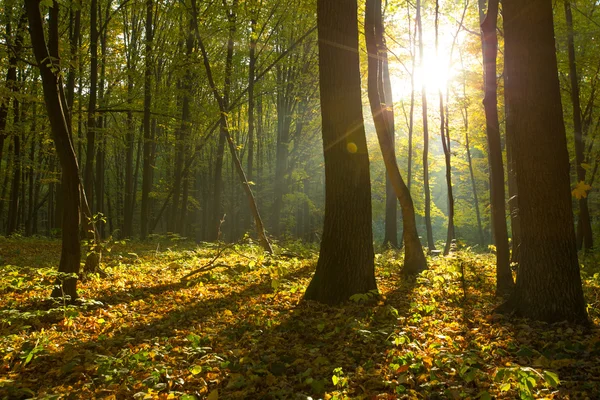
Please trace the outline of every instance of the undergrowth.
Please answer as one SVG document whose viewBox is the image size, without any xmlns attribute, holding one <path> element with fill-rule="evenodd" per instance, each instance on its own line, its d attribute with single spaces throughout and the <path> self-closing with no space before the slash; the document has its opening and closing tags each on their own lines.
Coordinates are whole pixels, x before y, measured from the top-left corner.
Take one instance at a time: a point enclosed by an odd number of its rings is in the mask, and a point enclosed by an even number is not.
<svg viewBox="0 0 600 400">
<path fill-rule="evenodd" d="M 41 239 L 0 239 L 0 399 L 108 398 L 121 399 L 341 399 L 474 399 L 595 398 L 600 392 L 600 337 L 597 330 L 563 324 L 547 325 L 524 320 L 513 320 L 491 313 L 499 301 L 493 294 L 493 256 L 464 250 L 429 260 L 430 269 L 412 281 L 400 278 L 401 256 L 389 250 L 375 256 L 379 293 L 356 294 L 341 308 L 300 301 L 316 264 L 317 250 L 296 243 L 276 249 L 278 256 L 266 256 L 257 246 L 237 245 L 227 248 L 208 270 L 185 280 L 181 278 L 211 262 L 223 246 L 212 244 L 195 245 L 176 238 L 156 238 L 152 243 L 116 243 L 102 261 L 109 278 L 93 277 L 79 284 L 81 300 L 74 304 L 47 299 L 57 276 L 54 270 L 60 251 L 60 242 Z M 600 320 L 600 275 L 596 255 L 582 258 L 582 271 L 589 314 L 596 326 Z"/>
</svg>

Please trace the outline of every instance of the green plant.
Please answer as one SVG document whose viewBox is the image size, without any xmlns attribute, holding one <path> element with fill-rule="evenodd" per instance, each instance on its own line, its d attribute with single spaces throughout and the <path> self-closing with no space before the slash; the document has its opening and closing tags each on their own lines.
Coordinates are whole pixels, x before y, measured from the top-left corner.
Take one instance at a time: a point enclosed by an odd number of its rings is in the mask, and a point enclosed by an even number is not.
<svg viewBox="0 0 600 400">
<path fill-rule="evenodd" d="M 344 373 L 342 367 L 338 367 L 333 370 L 332 381 L 334 385 L 336 388 L 341 389 L 348 386 L 348 378 L 344 376 Z"/>
<path fill-rule="evenodd" d="M 500 391 L 505 392 L 516 388 L 522 400 L 533 400 L 536 389 L 543 385 L 547 387 L 556 388 L 561 383 L 557 374 L 550 371 L 544 371 L 540 373 L 536 370 L 530 367 L 526 367 L 516 366 L 518 367 L 498 368 L 494 378 L 495 382 L 500 384 Z"/>
<path fill-rule="evenodd" d="M 379 294 L 378 290 L 374 289 L 368 292 L 364 293 L 359 293 L 355 294 L 350 297 L 350 300 L 356 303 L 364 303 L 369 301 L 377 297 Z"/>
</svg>

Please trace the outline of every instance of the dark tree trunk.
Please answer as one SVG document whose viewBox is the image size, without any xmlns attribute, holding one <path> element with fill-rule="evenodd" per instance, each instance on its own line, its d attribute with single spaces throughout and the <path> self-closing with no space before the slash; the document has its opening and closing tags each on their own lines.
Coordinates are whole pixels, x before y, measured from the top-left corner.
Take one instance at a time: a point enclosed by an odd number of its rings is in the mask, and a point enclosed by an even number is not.
<svg viewBox="0 0 600 400">
<path fill-rule="evenodd" d="M 352 295 L 377 290 L 374 272 L 374 256 L 372 233 L 371 193 L 368 154 L 362 112 L 358 44 L 357 0 L 317 0 L 317 9 L 319 48 L 319 70 L 323 145 L 324 149 L 326 192 L 324 229 L 316 271 L 306 291 L 304 298 L 330 304 L 337 304 L 348 300 Z"/>
<path fill-rule="evenodd" d="M 381 0 L 367 0 L 365 14 L 365 37 L 368 54 L 368 95 L 377 134 L 385 165 L 396 196 L 402 207 L 405 249 L 404 267 L 403 272 L 409 274 L 415 274 L 426 269 L 427 265 L 416 227 L 415 211 L 411 195 L 398 169 L 392 137 L 392 111 L 384 106 L 388 101 L 383 90 L 385 69 L 387 62 L 387 50 L 384 40 L 384 29 L 382 21 Z"/>
<path fill-rule="evenodd" d="M 144 104 L 143 127 L 143 158 L 142 181 L 141 214 L 141 239 L 145 240 L 148 234 L 149 214 L 149 205 L 150 201 L 149 196 L 152 186 L 152 167 L 151 163 L 152 157 L 153 137 L 151 127 L 151 109 L 152 97 L 153 51 L 153 0 L 146 0 L 146 23 L 145 27 L 146 31 L 145 58 Z"/>
<path fill-rule="evenodd" d="M 127 67 L 127 101 L 129 109 L 127 113 L 127 121 L 126 125 L 127 129 L 125 137 L 125 169 L 123 225 L 123 236 L 129 239 L 133 234 L 133 219 L 135 204 L 134 175 L 134 169 L 135 127 L 132 109 L 134 100 L 134 70 L 137 65 L 137 53 L 139 36 L 138 23 L 139 14 L 133 11 L 131 16 L 130 26 L 128 30 L 126 23 L 124 26 L 124 35 L 127 39 L 128 46 L 126 51 Z"/>
<path fill-rule="evenodd" d="M 586 176 L 586 171 L 583 166 L 587 161 L 584 154 L 585 137 L 582 125 L 582 113 L 580 101 L 580 97 L 579 82 L 577 70 L 575 54 L 574 33 L 572 13 L 570 4 L 570 0 L 565 0 L 564 3 L 567 28 L 568 38 L 569 74 L 571 89 L 571 98 L 573 110 L 573 122 L 575 145 L 576 166 L 577 178 L 577 182 L 585 182 Z M 579 201 L 579 211 L 577 229 L 577 237 L 578 249 L 583 247 L 586 251 L 593 248 L 593 240 L 591 223 L 587 197 L 582 197 Z"/>
<path fill-rule="evenodd" d="M 552 5 L 551 0 L 531 0 L 525 8 L 520 0 L 504 0 L 503 7 L 505 42 L 505 65 L 508 127 L 507 134 L 513 136 L 517 174 L 516 179 L 519 197 L 519 216 L 521 220 L 521 245 L 516 287 L 509 300 L 498 309 L 502 312 L 513 312 L 518 316 L 548 322 L 569 321 L 583 324 L 588 322 L 578 262 L 570 191 L 569 162 L 561 102 L 554 39 Z"/>
<path fill-rule="evenodd" d="M 70 136 L 65 110 L 59 88 L 60 80 L 60 73 L 58 64 L 48 66 L 49 55 L 44 36 L 43 23 L 39 7 L 40 0 L 26 0 L 26 5 L 32 44 L 36 60 L 38 64 L 42 78 L 45 103 L 51 125 L 52 135 L 62 168 L 62 188 L 64 195 L 64 204 L 61 257 L 58 271 L 67 274 L 77 274 L 80 269 L 81 252 L 79 234 L 80 210 L 80 186 L 77 161 Z M 60 286 L 54 289 L 52 295 L 55 297 L 70 296 L 71 300 L 77 298 L 76 284 L 78 279 L 74 277 L 70 277 L 57 282 Z M 53 27 L 55 36 L 57 36 L 58 23 L 54 20 Z M 56 1 L 53 7 L 58 7 Z"/>
<path fill-rule="evenodd" d="M 428 115 L 428 109 L 426 87 L 426 83 L 423 79 L 421 88 L 422 102 L 423 132 L 423 166 L 425 202 L 424 209 L 428 251 L 432 251 L 435 250 L 435 244 L 433 236 L 431 217 L 431 199 L 429 181 L 428 156 L 429 148 Z M 421 67 L 423 69 L 424 57 L 424 48 L 422 28 L 421 7 L 421 0 L 416 0 L 416 22 L 419 39 L 419 48 Z"/>
<path fill-rule="evenodd" d="M 89 198 L 89 204 L 93 213 L 94 207 L 92 202 L 93 198 L 94 178 L 94 167 L 96 147 L 95 141 L 96 137 L 96 118 L 95 114 L 97 95 L 98 63 L 98 45 L 97 12 L 98 11 L 97 0 L 91 0 L 90 11 L 90 79 L 87 124 L 86 161 L 84 172 L 84 188 L 86 193 Z"/>
<path fill-rule="evenodd" d="M 19 86 L 17 80 L 17 65 L 23 45 L 23 36 L 27 18 L 24 12 L 20 18 L 14 40 L 12 42 L 12 26 L 9 15 L 6 27 L 6 37 L 8 41 L 9 54 L 9 63 L 6 75 L 6 88 L 14 93 L 19 91 Z M 3 150 L 5 140 L 8 136 L 6 132 L 6 127 L 10 100 L 0 102 L 0 168 L 1 166 Z"/>
<path fill-rule="evenodd" d="M 506 221 L 505 200 L 504 172 L 499 125 L 497 101 L 496 62 L 498 44 L 496 31 L 498 11 L 498 0 L 490 0 L 486 17 L 481 25 L 484 66 L 484 85 L 485 95 L 483 100 L 486 118 L 486 125 L 490 171 L 491 191 L 492 227 L 493 226 L 496 249 L 496 294 L 501 295 L 507 294 L 512 290 L 514 283 L 510 266 L 510 253 L 508 245 L 508 237 Z"/>
</svg>

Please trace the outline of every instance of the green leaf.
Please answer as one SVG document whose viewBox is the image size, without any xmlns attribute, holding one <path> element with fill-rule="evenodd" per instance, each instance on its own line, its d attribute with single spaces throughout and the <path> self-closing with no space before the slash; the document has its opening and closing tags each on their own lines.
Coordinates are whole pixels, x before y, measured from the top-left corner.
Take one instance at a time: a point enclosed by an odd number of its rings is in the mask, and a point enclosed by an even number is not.
<svg viewBox="0 0 600 400">
<path fill-rule="evenodd" d="M 478 396 L 480 400 L 491 400 L 492 398 L 489 392 L 485 391 L 481 391 Z"/>
<path fill-rule="evenodd" d="M 336 387 L 339 382 L 339 377 L 337 375 L 333 375 L 332 378 L 332 382 Z"/>
<path fill-rule="evenodd" d="M 559 379 L 558 374 L 555 373 L 550 371 L 543 371 L 543 376 L 547 384 L 553 388 L 557 388 L 560 383 Z"/>
</svg>

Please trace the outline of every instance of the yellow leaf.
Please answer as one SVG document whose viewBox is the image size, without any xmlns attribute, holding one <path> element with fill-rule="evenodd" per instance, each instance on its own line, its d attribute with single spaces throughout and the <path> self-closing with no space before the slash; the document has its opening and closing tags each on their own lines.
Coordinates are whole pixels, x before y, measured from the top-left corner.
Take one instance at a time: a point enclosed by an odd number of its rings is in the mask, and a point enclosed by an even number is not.
<svg viewBox="0 0 600 400">
<path fill-rule="evenodd" d="M 576 185 L 572 192 L 573 198 L 574 196 L 577 200 L 578 199 L 586 198 L 589 191 L 592 187 L 588 184 L 587 184 L 583 181 L 579 181 Z"/>
<path fill-rule="evenodd" d="M 231 316 L 233 315 L 232 311 L 231 311 L 227 309 L 223 311 L 223 315 L 227 316 Z"/>
</svg>

